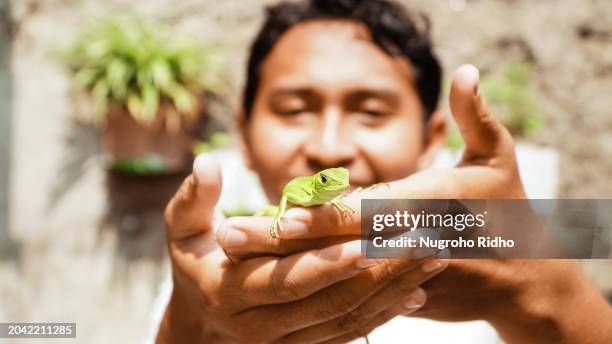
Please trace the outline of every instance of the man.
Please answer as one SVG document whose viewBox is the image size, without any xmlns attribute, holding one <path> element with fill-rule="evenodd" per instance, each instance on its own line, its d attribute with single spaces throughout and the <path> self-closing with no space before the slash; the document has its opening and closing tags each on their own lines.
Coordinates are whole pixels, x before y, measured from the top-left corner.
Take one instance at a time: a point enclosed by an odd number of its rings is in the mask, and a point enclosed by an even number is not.
<svg viewBox="0 0 612 344">
<path fill-rule="evenodd" d="M 329 205 L 288 210 L 280 239 L 269 238 L 270 217 L 241 217 L 225 219 L 215 208 L 222 185 L 217 164 L 209 155 L 196 158 L 193 174 L 186 179 L 166 210 L 167 232 L 173 268 L 174 289 L 158 334 L 158 343 L 342 343 L 358 338 L 399 315 L 457 322 L 485 319 L 507 343 L 579 342 L 597 343 L 612 338 L 612 314 L 609 306 L 573 260 L 445 260 L 438 257 L 398 260 L 371 260 L 360 257 L 359 213 L 346 218 Z M 245 162 L 258 174 L 269 201 L 278 202 L 284 185 L 293 177 L 312 174 L 324 168 L 343 166 L 350 170 L 351 186 L 365 186 L 388 181 L 389 187 L 349 195 L 345 201 L 357 209 L 361 198 L 477 198 L 484 199 L 526 198 L 516 167 L 513 141 L 507 130 L 492 115 L 478 89 L 478 69 L 466 64 L 453 75 L 450 98 L 451 109 L 467 145 L 459 166 L 446 170 L 426 170 L 444 140 L 446 124 L 443 114 L 437 111 L 441 74 L 427 34 L 426 21 L 412 16 L 395 4 L 381 0 L 359 1 L 328 0 L 281 4 L 271 8 L 263 27 L 252 47 L 242 108 L 238 112 Z M 412 339 L 410 331 L 396 333 L 398 338 Z"/>
</svg>

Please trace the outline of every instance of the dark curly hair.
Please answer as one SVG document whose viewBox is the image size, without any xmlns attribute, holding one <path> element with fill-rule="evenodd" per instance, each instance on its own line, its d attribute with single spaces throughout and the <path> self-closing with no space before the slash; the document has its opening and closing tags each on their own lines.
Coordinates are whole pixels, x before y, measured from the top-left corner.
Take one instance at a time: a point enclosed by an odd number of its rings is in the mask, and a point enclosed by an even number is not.
<svg viewBox="0 0 612 344">
<path fill-rule="evenodd" d="M 287 30 L 300 23 L 311 20 L 330 19 L 351 20 L 364 24 L 370 31 L 373 41 L 389 55 L 407 57 L 416 71 L 416 88 L 424 109 L 426 121 L 437 106 L 441 85 L 441 67 L 433 51 L 429 35 L 429 20 L 423 15 L 414 15 L 398 4 L 387 0 L 304 0 L 300 2 L 283 2 L 267 8 L 266 20 L 251 47 L 247 70 L 247 78 L 243 96 L 243 108 L 248 118 L 251 114 L 260 80 L 260 71 L 261 65 L 276 43 Z"/>
</svg>

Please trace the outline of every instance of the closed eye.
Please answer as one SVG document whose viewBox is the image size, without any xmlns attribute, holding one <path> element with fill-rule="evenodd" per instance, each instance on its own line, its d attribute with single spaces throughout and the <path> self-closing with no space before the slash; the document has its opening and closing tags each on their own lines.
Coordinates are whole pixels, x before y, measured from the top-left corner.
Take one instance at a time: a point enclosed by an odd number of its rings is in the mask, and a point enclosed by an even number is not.
<svg viewBox="0 0 612 344">
<path fill-rule="evenodd" d="M 374 117 L 383 117 L 389 115 L 389 113 L 388 112 L 373 110 L 361 110 L 360 113 L 368 115 Z"/>
<path fill-rule="evenodd" d="M 287 117 L 299 115 L 299 114 L 307 112 L 307 110 L 305 109 L 289 109 L 285 110 L 281 110 L 277 112 L 282 116 L 286 116 Z"/>
<path fill-rule="evenodd" d="M 321 106 L 321 100 L 317 93 L 310 89 L 295 88 L 283 88 L 272 91 L 268 103 L 272 111 L 278 115 L 290 117 L 305 114 L 311 114 L 316 113 Z"/>
</svg>

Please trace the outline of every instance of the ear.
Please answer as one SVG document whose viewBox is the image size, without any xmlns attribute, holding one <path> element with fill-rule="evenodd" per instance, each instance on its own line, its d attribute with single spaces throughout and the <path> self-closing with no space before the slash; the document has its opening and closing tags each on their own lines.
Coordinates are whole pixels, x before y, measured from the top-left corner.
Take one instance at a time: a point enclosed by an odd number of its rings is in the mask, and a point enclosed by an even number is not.
<svg viewBox="0 0 612 344">
<path fill-rule="evenodd" d="M 242 108 L 235 113 L 236 123 L 238 124 L 239 136 L 239 147 L 243 156 L 243 160 L 245 164 L 248 169 L 252 170 L 252 163 L 248 132 L 248 124 L 244 110 Z"/>
<path fill-rule="evenodd" d="M 446 117 L 442 111 L 438 110 L 431 115 L 425 127 L 425 143 L 422 151 L 417 161 L 417 170 L 422 170 L 428 168 L 433 162 L 437 153 L 444 145 L 446 141 L 448 122 Z"/>
</svg>

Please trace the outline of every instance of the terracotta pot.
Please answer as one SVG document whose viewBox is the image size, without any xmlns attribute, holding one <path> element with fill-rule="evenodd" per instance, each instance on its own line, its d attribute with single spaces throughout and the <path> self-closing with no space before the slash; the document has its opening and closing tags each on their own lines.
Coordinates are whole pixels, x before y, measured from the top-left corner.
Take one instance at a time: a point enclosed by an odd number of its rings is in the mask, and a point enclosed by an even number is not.
<svg viewBox="0 0 612 344">
<path fill-rule="evenodd" d="M 163 165 L 163 173 L 171 173 L 188 169 L 192 160 L 192 152 L 194 133 L 196 126 L 201 116 L 201 110 L 190 116 L 179 116 L 174 107 L 168 103 L 162 103 L 156 117 L 149 123 L 137 122 L 125 107 L 112 106 L 107 113 L 105 122 L 101 129 L 101 142 L 104 153 L 108 154 L 114 162 L 147 159 L 154 159 Z"/>
</svg>

